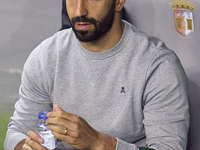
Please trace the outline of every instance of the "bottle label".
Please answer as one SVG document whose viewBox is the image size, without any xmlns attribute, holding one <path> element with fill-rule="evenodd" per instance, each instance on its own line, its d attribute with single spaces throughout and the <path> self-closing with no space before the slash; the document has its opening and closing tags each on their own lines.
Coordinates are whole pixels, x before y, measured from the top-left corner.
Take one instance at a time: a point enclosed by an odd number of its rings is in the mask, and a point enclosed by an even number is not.
<svg viewBox="0 0 200 150">
<path fill-rule="evenodd" d="M 44 143 L 40 144 L 47 148 L 51 150 L 56 148 L 57 146 L 57 140 L 53 134 L 52 135 L 51 131 L 42 131 L 44 132 L 40 132 L 39 135 L 44 139 Z"/>
</svg>

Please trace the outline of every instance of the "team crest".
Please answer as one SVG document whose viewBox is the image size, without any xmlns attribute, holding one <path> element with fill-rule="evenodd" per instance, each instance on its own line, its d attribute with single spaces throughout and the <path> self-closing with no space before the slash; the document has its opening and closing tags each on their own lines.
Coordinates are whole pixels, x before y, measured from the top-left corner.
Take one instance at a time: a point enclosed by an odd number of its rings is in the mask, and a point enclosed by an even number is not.
<svg viewBox="0 0 200 150">
<path fill-rule="evenodd" d="M 171 2 L 169 3 L 172 5 L 174 9 L 174 13 L 175 25 L 177 32 L 183 36 L 185 36 L 186 37 L 191 35 L 194 31 L 194 17 L 193 10 L 196 6 L 194 3 L 192 6 L 190 1 L 187 1 L 187 3 L 185 3 L 185 0 L 181 0 L 181 2 L 178 1 L 180 0 L 175 0 L 175 3 Z"/>
</svg>

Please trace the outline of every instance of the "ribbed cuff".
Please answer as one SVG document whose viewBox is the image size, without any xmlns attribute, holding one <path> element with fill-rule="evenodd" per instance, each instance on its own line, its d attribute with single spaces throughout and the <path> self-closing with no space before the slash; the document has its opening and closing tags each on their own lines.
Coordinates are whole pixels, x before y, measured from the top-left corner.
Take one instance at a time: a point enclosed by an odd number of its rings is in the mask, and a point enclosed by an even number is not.
<svg viewBox="0 0 200 150">
<path fill-rule="evenodd" d="M 116 150 L 139 150 L 139 149 L 135 144 L 131 144 L 121 140 L 117 138 L 115 139 L 117 139 L 117 143 Z"/>
<path fill-rule="evenodd" d="M 8 135 L 7 136 L 4 143 L 4 150 L 14 150 L 17 144 L 23 140 L 27 138 L 27 136 L 23 134 L 19 133 L 13 133 L 13 136 L 12 134 L 11 136 L 12 133 L 9 134 L 11 135 Z"/>
</svg>

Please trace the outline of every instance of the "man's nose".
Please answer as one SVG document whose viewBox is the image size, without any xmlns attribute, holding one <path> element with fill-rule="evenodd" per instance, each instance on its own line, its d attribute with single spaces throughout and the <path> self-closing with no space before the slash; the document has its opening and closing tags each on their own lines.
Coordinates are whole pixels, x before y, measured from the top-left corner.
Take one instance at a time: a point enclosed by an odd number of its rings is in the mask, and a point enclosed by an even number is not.
<svg viewBox="0 0 200 150">
<path fill-rule="evenodd" d="M 76 7 L 75 15 L 78 16 L 87 16 L 88 12 L 86 2 L 85 0 L 77 0 Z"/>
</svg>

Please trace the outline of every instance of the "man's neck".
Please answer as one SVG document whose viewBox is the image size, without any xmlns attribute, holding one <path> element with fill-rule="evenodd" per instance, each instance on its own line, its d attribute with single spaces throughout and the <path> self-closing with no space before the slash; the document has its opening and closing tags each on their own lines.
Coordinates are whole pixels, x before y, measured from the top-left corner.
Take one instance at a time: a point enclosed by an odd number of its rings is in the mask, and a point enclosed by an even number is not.
<svg viewBox="0 0 200 150">
<path fill-rule="evenodd" d="M 94 52 L 101 52 L 106 51 L 114 47 L 120 40 L 123 34 L 125 26 L 123 22 L 120 19 L 118 23 L 114 22 L 112 27 L 108 33 L 104 36 L 98 40 L 90 42 L 84 43 L 86 42 L 80 42 L 83 47 L 89 51 Z"/>
</svg>

